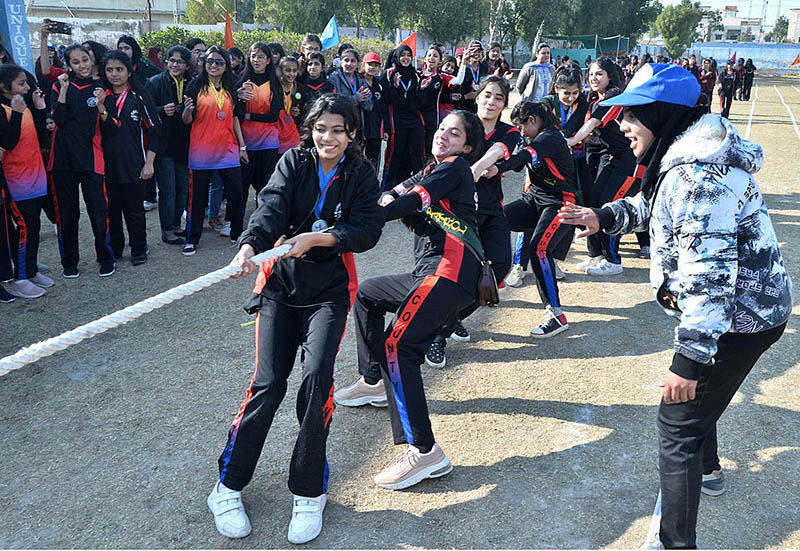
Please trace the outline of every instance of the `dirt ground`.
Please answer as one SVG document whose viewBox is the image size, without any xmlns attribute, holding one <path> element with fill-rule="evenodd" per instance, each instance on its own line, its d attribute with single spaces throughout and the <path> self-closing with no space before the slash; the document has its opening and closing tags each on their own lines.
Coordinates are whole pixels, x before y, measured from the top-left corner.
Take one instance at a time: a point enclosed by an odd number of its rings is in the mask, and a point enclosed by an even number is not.
<svg viewBox="0 0 800 551">
<path fill-rule="evenodd" d="M 376 487 L 371 479 L 399 450 L 392 445 L 387 410 L 337 408 L 329 440 L 330 484 L 324 531 L 310 548 L 635 548 L 643 544 L 658 489 L 656 419 L 660 381 L 670 364 L 673 323 L 654 302 L 647 281 L 648 261 L 637 258 L 638 247 L 632 235 L 623 241 L 624 273 L 611 282 L 576 272 L 575 265 L 585 256 L 585 243 L 578 240 L 565 264 L 561 294 L 571 329 L 543 343 L 531 340 L 528 331 L 540 321 L 543 307 L 530 277 L 522 288 L 503 290 L 500 308 L 482 309 L 466 322 L 473 342 L 449 344 L 446 369 L 423 368 L 435 436 L 456 467 L 450 475 L 396 493 Z M 252 371 L 254 329 L 241 307 L 253 280 L 225 282 L 129 324 L 0 378 L 0 496 L 0 548 L 284 548 L 292 500 L 286 485 L 289 459 L 297 428 L 293 405 L 299 378 L 296 371 L 244 500 L 254 527 L 251 537 L 230 542 L 217 533 L 204 501 L 217 476 L 216 462 Z M 795 483 L 800 477 L 800 323 L 796 306 L 785 335 L 759 362 L 719 424 L 719 439 L 729 490 L 719 498 L 702 498 L 698 533 L 705 548 L 800 548 L 800 514 Z M 225 265 L 236 251 L 208 228 L 194 257 L 182 258 L 179 248 L 159 243 L 156 211 L 148 214 L 151 254 L 148 264 L 134 268 L 123 258 L 113 278 L 97 278 L 86 217 L 82 218 L 82 276 L 76 280 L 62 280 L 55 235 L 44 225 L 41 260 L 52 266 L 57 285 L 42 299 L 0 305 L 0 357 Z M 765 164 L 758 176 L 795 285 L 800 287 L 800 137 L 777 91 L 798 118 L 800 114 L 800 80 L 759 80 L 749 138 L 765 146 Z M 407 271 L 412 264 L 411 237 L 398 223 L 389 223 L 377 248 L 356 258 L 361 278 Z M 347 384 L 357 376 L 354 334 L 348 330 L 337 361 L 336 384 Z M 731 119 L 746 135 L 751 103 L 735 102 Z M 504 181 L 507 201 L 520 195 L 522 179 L 514 174 Z"/>
</svg>

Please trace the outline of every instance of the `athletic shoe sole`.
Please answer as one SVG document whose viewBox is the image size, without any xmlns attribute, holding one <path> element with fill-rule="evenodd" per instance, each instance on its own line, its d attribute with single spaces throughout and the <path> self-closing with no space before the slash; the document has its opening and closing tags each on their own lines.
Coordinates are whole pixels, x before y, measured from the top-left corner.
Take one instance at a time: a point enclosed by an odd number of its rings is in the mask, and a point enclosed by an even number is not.
<svg viewBox="0 0 800 551">
<path fill-rule="evenodd" d="M 248 528 L 247 533 L 239 535 L 233 535 L 226 533 L 222 530 L 220 526 L 217 522 L 217 518 L 216 514 L 212 505 L 212 498 L 210 494 L 207 499 L 207 505 L 214 518 L 216 528 L 219 534 L 231 539 L 240 539 L 249 536 L 252 530 L 251 526 Z"/>
<path fill-rule="evenodd" d="M 111 276 L 115 273 L 115 269 L 113 269 L 109 272 L 100 272 L 99 271 L 98 276 L 102 278 Z"/>
<path fill-rule="evenodd" d="M 436 363 L 431 361 L 426 354 L 425 360 L 426 364 L 430 367 L 435 368 L 441 368 L 445 367 L 446 363 L 446 358 L 441 361 L 443 362 L 439 363 Z"/>
<path fill-rule="evenodd" d="M 531 331 L 531 337 L 538 339 L 544 339 L 552 337 L 569 329 L 569 324 L 567 324 L 562 326 L 555 330 L 545 334 L 535 334 Z"/>
<path fill-rule="evenodd" d="M 364 396 L 364 397 L 348 400 L 341 400 L 334 397 L 334 403 L 344 407 L 358 407 L 366 405 L 370 405 L 377 408 L 384 408 L 388 406 L 388 402 L 386 398 L 382 399 L 377 399 L 373 397 Z"/>
<path fill-rule="evenodd" d="M 445 458 L 444 460 L 434 465 L 429 466 L 410 477 L 393 484 L 377 484 L 383 488 L 393 490 L 401 490 L 415 485 L 423 480 L 437 478 L 447 475 L 454 469 L 448 458 Z"/>
<path fill-rule="evenodd" d="M 469 335 L 465 337 L 460 336 L 454 333 L 449 337 L 449 338 L 454 341 L 459 342 L 470 342 L 471 340 L 471 336 Z"/>
</svg>

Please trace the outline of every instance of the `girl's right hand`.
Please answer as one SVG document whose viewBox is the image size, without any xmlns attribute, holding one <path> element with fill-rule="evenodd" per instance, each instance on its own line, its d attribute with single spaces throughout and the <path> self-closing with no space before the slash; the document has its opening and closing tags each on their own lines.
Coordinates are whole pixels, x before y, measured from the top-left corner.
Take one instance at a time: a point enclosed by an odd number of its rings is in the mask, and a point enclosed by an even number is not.
<svg viewBox="0 0 800 551">
<path fill-rule="evenodd" d="M 170 117 L 174 115 L 176 111 L 176 107 L 175 103 L 169 103 L 164 105 L 164 111 L 166 115 Z"/>
<path fill-rule="evenodd" d="M 249 81 L 244 82 L 241 87 L 237 91 L 237 95 L 241 100 L 246 101 L 253 99 L 254 95 L 253 86 L 254 86 L 252 82 L 248 80 Z"/>
<path fill-rule="evenodd" d="M 14 95 L 10 103 L 12 110 L 19 113 L 23 113 L 26 108 L 26 104 L 24 99 L 21 95 L 17 94 L 18 95 Z"/>
<path fill-rule="evenodd" d="M 245 277 L 253 273 L 257 270 L 256 264 L 250 260 L 255 255 L 255 251 L 251 245 L 245 244 L 240 249 L 229 265 L 240 269 L 233 275 L 230 277 L 237 278 Z"/>
<path fill-rule="evenodd" d="M 63 87 L 69 83 L 69 74 L 67 73 L 62 73 L 56 78 Z"/>
<path fill-rule="evenodd" d="M 380 198 L 379 202 L 379 206 L 384 207 L 385 207 L 395 200 L 394 196 L 388 193 L 384 193 Z"/>
<path fill-rule="evenodd" d="M 106 96 L 106 91 L 102 88 L 98 87 L 94 89 L 93 94 L 96 100 L 96 105 L 98 109 L 102 111 L 104 108 L 104 103 Z"/>
</svg>

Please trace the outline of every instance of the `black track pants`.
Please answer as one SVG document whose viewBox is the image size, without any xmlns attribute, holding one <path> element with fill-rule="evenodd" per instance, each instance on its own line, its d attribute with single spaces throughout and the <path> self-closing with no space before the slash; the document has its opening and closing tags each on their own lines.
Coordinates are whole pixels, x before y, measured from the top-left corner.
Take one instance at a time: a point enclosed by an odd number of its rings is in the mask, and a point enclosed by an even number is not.
<svg viewBox="0 0 800 551">
<path fill-rule="evenodd" d="M 420 122 L 419 126 L 412 128 L 399 128 L 394 130 L 390 137 L 385 156 L 382 190 L 390 189 L 402 181 L 422 170 L 424 161 L 424 143 L 425 137 L 424 128 Z"/>
<path fill-rule="evenodd" d="M 317 497 L 327 492 L 328 468 L 326 457 L 326 443 L 334 407 L 333 398 L 333 370 L 336 357 L 346 326 L 347 308 L 343 306 L 324 305 L 301 308 L 293 308 L 274 301 L 265 299 L 256 321 L 256 369 L 239 411 L 228 433 L 228 442 L 219 459 L 220 480 L 225 486 L 239 491 L 250 482 L 276 412 L 287 391 L 287 382 L 299 347 L 301 351 L 302 378 L 296 404 L 296 411 L 300 428 L 291 459 L 288 486 L 293 494 L 308 497 Z"/>
<path fill-rule="evenodd" d="M 208 203 L 209 188 L 213 170 L 190 170 L 189 194 L 187 218 L 187 243 L 198 244 L 202 234 Z M 223 183 L 226 198 L 228 202 L 226 212 L 230 214 L 231 230 L 231 239 L 238 239 L 243 230 L 244 216 L 242 197 L 242 179 L 240 166 L 226 169 L 218 169 L 217 171 Z"/>
<path fill-rule="evenodd" d="M 272 175 L 276 167 L 279 157 L 277 148 L 253 151 L 247 151 L 249 162 L 241 165 L 242 181 L 242 200 L 243 210 L 246 210 L 250 186 L 255 190 L 256 197 L 263 187 L 265 187 Z"/>
<path fill-rule="evenodd" d="M 147 247 L 146 232 L 146 221 L 143 203 L 146 183 L 140 180 L 136 182 L 124 183 L 116 183 L 108 182 L 107 187 L 108 193 L 110 242 L 113 253 L 118 258 L 122 256 L 125 246 L 125 237 L 123 231 L 123 215 L 128 232 L 128 240 L 131 251 L 131 256 L 141 256 L 146 254 Z"/>
<path fill-rule="evenodd" d="M 10 201 L 8 210 L 13 223 L 8 226 L 10 231 L 9 236 L 11 256 L 14 260 L 14 278 L 19 279 L 29 279 L 34 277 L 38 271 L 37 262 L 40 239 L 40 222 L 42 207 L 46 199 L 44 196 L 20 201 Z"/>
<path fill-rule="evenodd" d="M 636 162 L 635 157 L 631 154 L 616 158 L 603 157 L 598 170 L 598 175 L 592 187 L 588 205 L 592 207 L 601 207 L 605 204 L 619 198 L 634 195 L 639 192 L 639 180 L 634 177 Z M 587 237 L 587 248 L 591 257 L 603 256 L 608 262 L 615 264 L 621 264 L 619 253 L 620 235 L 608 235 L 602 231 Z"/>
</svg>

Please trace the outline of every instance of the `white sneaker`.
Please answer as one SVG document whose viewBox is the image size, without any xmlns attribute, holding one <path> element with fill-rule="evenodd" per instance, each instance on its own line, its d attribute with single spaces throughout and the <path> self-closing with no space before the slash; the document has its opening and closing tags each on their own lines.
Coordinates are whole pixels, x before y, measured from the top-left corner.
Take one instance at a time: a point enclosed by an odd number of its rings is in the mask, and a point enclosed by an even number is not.
<svg viewBox="0 0 800 551">
<path fill-rule="evenodd" d="M 564 279 L 565 278 L 565 274 L 564 273 L 561 269 L 557 260 L 554 262 L 555 266 L 555 278 L 560 281 Z"/>
<path fill-rule="evenodd" d="M 221 535 L 231 538 L 242 538 L 248 536 L 251 531 L 251 525 L 243 506 L 240 491 L 231 490 L 218 481 L 207 499 L 208 506 L 214 516 L 216 528 Z"/>
<path fill-rule="evenodd" d="M 619 264 L 615 264 L 611 263 L 604 259 L 600 263 L 593 267 L 587 269 L 587 273 L 590 275 L 603 276 L 607 276 L 621 274 L 623 271 L 623 267 Z"/>
<path fill-rule="evenodd" d="M 50 288 L 54 286 L 55 282 L 50 278 L 44 275 L 40 272 L 37 272 L 35 276 L 29 280 L 36 285 L 42 288 Z"/>
<path fill-rule="evenodd" d="M 514 287 L 519 287 L 522 285 L 525 275 L 521 265 L 515 264 L 511 269 L 505 279 L 506 286 Z"/>
<path fill-rule="evenodd" d="M 576 269 L 583 271 L 587 271 L 588 269 L 594 267 L 605 259 L 601 256 L 596 257 L 588 257 L 583 261 L 576 266 Z"/>
<path fill-rule="evenodd" d="M 46 294 L 45 290 L 31 282 L 31 280 L 26 279 L 22 280 L 16 280 L 10 283 L 7 290 L 11 294 L 17 297 L 29 299 L 38 298 Z"/>
<path fill-rule="evenodd" d="M 366 383 L 365 378 L 361 376 L 349 385 L 334 392 L 334 402 L 338 405 L 348 407 L 357 407 L 365 405 L 369 405 L 382 408 L 388 405 L 384 382 L 382 380 L 373 385 Z"/>
<path fill-rule="evenodd" d="M 219 231 L 219 234 L 224 237 L 230 237 L 231 233 L 231 223 L 229 222 L 225 222 L 222 226 Z"/>
<path fill-rule="evenodd" d="M 295 544 L 301 544 L 306 543 L 316 538 L 321 532 L 323 523 L 322 516 L 326 503 L 326 493 L 320 496 L 315 498 L 293 495 L 293 504 L 292 517 L 289 526 L 287 537 L 289 542 Z"/>
</svg>

